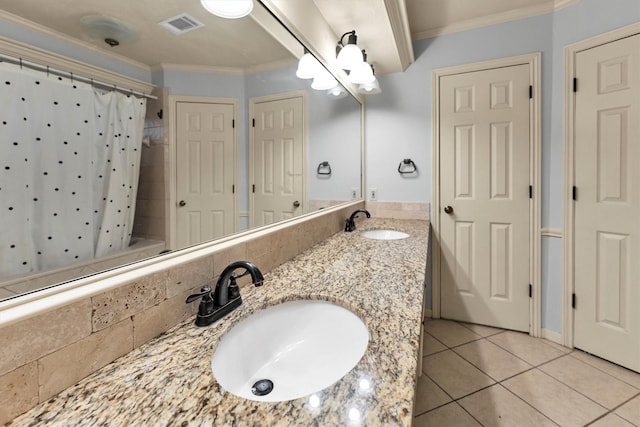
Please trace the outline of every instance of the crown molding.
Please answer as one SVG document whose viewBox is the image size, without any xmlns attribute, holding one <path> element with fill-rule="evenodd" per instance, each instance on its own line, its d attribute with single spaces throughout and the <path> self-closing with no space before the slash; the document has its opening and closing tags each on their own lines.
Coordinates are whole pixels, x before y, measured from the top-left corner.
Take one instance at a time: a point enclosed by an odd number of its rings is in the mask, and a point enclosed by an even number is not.
<svg viewBox="0 0 640 427">
<path fill-rule="evenodd" d="M 87 50 L 97 52 L 102 55 L 109 58 L 140 69 L 146 72 L 152 71 L 149 66 L 141 62 L 133 60 L 129 58 L 112 52 L 95 45 L 72 37 L 29 20 L 0 9 L 0 19 L 25 27 L 31 30 L 52 38 L 61 40 L 65 42 Z"/>
<path fill-rule="evenodd" d="M 21 59 L 25 61 L 40 65 L 44 68 L 49 67 L 62 71 L 72 73 L 85 78 L 92 79 L 120 87 L 143 93 L 149 94 L 155 87 L 153 84 L 117 73 L 61 55 L 30 45 L 3 37 L 0 37 L 0 54 L 17 59 Z"/>
<path fill-rule="evenodd" d="M 441 35 L 465 31 L 502 23 L 554 12 L 558 10 L 577 3 L 580 0 L 553 0 L 553 2 L 517 9 L 464 21 L 454 24 L 428 30 L 413 33 L 413 40 L 419 40 L 431 38 Z"/>
<path fill-rule="evenodd" d="M 406 70 L 415 60 L 412 40 L 405 0 L 385 0 L 384 2 L 392 32 L 394 36 L 396 46 L 402 71 Z"/>
</svg>

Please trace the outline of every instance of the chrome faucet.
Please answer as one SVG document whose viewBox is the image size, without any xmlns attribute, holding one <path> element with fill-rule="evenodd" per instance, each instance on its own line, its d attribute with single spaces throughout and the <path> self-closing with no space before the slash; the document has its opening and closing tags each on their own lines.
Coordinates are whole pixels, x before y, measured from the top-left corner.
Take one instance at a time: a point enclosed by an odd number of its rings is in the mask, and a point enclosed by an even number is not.
<svg viewBox="0 0 640 427">
<path fill-rule="evenodd" d="M 264 278 L 261 272 L 255 264 L 247 261 L 238 261 L 230 264 L 223 270 L 218 279 L 212 295 L 212 289 L 208 286 L 204 286 L 199 294 L 194 294 L 187 297 L 186 303 L 190 303 L 202 297 L 199 307 L 195 322 L 196 326 L 208 326 L 225 316 L 242 304 L 238 285 L 235 280 L 250 273 L 252 280 L 252 284 L 256 286 L 263 286 Z M 245 272 L 239 275 L 235 271 L 241 268 L 245 269 Z"/>
<path fill-rule="evenodd" d="M 362 212 L 363 213 L 365 213 L 367 218 L 371 218 L 371 214 L 365 209 L 359 209 L 355 211 L 354 211 L 348 219 L 346 219 L 345 226 L 345 232 L 351 232 L 355 230 L 356 229 L 355 218 L 357 218 L 358 214 Z"/>
</svg>

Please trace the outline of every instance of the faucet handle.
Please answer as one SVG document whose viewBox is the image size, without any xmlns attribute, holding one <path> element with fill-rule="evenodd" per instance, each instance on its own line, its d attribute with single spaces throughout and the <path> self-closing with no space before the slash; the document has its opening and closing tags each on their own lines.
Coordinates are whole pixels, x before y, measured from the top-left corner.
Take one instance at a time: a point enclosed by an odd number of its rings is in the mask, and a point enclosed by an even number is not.
<svg viewBox="0 0 640 427">
<path fill-rule="evenodd" d="M 211 298 L 211 288 L 208 286 L 204 286 L 201 288 L 201 292 L 202 293 L 189 295 L 186 300 L 186 303 L 190 303 L 202 297 L 205 297 L 202 299 L 207 300 L 207 295 L 210 300 Z"/>
</svg>

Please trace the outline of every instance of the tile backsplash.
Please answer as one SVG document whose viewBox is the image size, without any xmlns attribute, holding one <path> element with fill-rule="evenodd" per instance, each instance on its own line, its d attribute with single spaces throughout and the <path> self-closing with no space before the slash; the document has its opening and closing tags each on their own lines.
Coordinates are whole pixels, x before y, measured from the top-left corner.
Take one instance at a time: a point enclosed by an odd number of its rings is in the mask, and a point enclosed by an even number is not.
<svg viewBox="0 0 640 427">
<path fill-rule="evenodd" d="M 353 210 L 360 208 L 362 204 L 342 209 L 302 221 L 226 248 L 192 262 L 155 273 L 142 279 L 4 327 L 0 329 L 0 424 L 5 423 L 39 403 L 48 399 L 121 356 L 140 346 L 193 315 L 197 310 L 197 303 L 185 304 L 186 296 L 199 290 L 201 286 L 213 280 L 230 262 L 245 259 L 253 262 L 265 273 L 300 253 L 343 229 L 345 220 Z"/>
</svg>

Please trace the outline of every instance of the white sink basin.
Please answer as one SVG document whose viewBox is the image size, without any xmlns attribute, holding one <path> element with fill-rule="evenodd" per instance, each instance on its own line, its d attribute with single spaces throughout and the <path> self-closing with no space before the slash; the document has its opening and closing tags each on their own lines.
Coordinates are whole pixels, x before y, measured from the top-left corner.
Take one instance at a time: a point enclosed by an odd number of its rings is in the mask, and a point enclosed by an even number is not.
<svg viewBox="0 0 640 427">
<path fill-rule="evenodd" d="M 366 350 L 369 338 L 368 330 L 360 318 L 347 309 L 326 301 L 306 300 L 284 303 L 261 310 L 241 321 L 222 337 L 212 356 L 213 375 L 222 387 L 233 394 L 252 400 L 271 402 L 296 399 L 324 389 L 339 380 L 357 364 Z M 272 390 L 261 396 L 254 394 L 270 390 L 269 380 L 272 384 Z"/>
<path fill-rule="evenodd" d="M 398 240 L 408 238 L 409 234 L 400 231 L 383 229 L 378 229 L 376 230 L 369 230 L 361 232 L 362 236 L 370 239 L 381 240 Z"/>
</svg>

